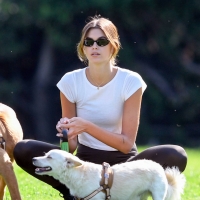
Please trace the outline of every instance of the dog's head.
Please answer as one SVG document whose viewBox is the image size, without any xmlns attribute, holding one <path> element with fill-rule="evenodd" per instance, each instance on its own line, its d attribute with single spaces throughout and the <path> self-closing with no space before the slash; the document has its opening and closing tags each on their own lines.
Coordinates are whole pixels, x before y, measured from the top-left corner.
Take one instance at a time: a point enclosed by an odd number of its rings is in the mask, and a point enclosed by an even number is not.
<svg viewBox="0 0 200 200">
<path fill-rule="evenodd" d="M 77 167 L 81 165 L 82 165 L 81 160 L 75 156 L 67 152 L 62 150 L 54 149 L 55 150 L 51 150 L 43 156 L 38 157 L 34 157 L 32 160 L 33 164 L 34 165 L 38 168 L 35 169 L 35 173 L 39 175 L 48 175 L 53 176 L 57 174 L 57 172 L 63 169 Z"/>
</svg>

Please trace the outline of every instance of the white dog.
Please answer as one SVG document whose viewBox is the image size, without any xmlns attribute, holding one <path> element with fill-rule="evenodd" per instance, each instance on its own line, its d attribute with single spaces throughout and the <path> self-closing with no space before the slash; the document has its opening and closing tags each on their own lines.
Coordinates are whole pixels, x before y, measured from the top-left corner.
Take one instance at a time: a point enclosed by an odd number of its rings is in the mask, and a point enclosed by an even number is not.
<svg viewBox="0 0 200 200">
<path fill-rule="evenodd" d="M 177 168 L 168 168 L 164 171 L 161 165 L 155 162 L 148 160 L 139 160 L 135 161 L 119 164 L 117 164 L 111 167 L 114 173 L 112 186 L 110 190 L 111 200 L 146 200 L 150 194 L 154 200 L 180 200 L 185 184 L 185 178 L 183 174 L 181 174 Z M 70 194 L 79 198 L 84 198 L 100 187 L 102 166 L 97 164 L 82 161 L 77 157 L 65 151 L 59 150 L 51 150 L 44 156 L 33 158 L 33 164 L 37 167 L 35 172 L 40 175 L 47 175 L 52 176 L 70 189 Z M 90 199 L 94 200 L 105 200 L 105 193 L 100 192 Z"/>
</svg>

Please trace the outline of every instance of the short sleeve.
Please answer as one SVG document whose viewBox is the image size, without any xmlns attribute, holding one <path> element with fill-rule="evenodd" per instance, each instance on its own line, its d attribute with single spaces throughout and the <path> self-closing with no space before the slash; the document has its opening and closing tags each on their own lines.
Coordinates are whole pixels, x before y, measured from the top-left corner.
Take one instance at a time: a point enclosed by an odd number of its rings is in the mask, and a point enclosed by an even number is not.
<svg viewBox="0 0 200 200">
<path fill-rule="evenodd" d="M 59 89 L 65 96 L 70 102 L 75 103 L 76 101 L 76 95 L 75 80 L 74 80 L 75 78 L 73 72 L 68 72 L 70 73 L 66 73 L 57 84 L 57 86 Z"/>
<path fill-rule="evenodd" d="M 144 92 L 147 86 L 143 79 L 142 78 L 138 73 L 134 72 L 133 72 L 128 75 L 127 76 L 125 80 L 124 87 L 124 96 L 125 100 L 126 100 L 140 88 L 142 88 L 142 93 Z"/>
</svg>

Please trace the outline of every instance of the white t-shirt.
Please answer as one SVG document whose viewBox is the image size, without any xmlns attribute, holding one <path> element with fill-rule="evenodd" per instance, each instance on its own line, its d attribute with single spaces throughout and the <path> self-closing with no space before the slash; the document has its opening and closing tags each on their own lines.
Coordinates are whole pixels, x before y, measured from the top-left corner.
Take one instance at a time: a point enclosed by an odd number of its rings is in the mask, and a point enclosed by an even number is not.
<svg viewBox="0 0 200 200">
<path fill-rule="evenodd" d="M 60 90 L 71 103 L 76 103 L 77 112 L 77 116 L 89 121 L 106 130 L 117 134 L 121 134 L 122 128 L 122 119 L 124 102 L 134 93 L 140 88 L 142 88 L 143 93 L 146 88 L 146 84 L 138 73 L 125 69 L 118 67 L 118 71 L 113 79 L 105 85 L 97 89 L 97 87 L 91 84 L 88 80 L 86 76 L 86 68 L 82 69 L 75 70 L 71 72 L 66 73 L 57 84 L 57 86 Z M 96 139 L 84 131 L 83 133 L 79 134 L 78 137 L 79 143 L 91 148 L 110 151 L 115 151 L 117 150 L 107 145 Z"/>
</svg>

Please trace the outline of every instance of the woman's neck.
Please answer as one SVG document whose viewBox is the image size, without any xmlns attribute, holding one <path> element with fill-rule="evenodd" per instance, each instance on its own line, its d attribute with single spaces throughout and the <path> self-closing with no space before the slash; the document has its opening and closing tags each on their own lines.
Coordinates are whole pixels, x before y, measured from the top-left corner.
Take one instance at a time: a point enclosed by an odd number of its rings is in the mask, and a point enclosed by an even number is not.
<svg viewBox="0 0 200 200">
<path fill-rule="evenodd" d="M 101 78 L 102 75 L 104 78 L 105 74 L 109 74 L 112 73 L 114 67 L 111 63 L 95 64 L 91 63 L 93 64 L 89 64 L 88 67 L 91 74 L 92 75 L 96 77 L 94 78 Z"/>
<path fill-rule="evenodd" d="M 109 63 L 108 64 L 100 65 L 89 65 L 86 71 L 86 75 L 88 79 L 91 83 L 99 88 L 100 87 L 106 84 L 112 80 L 115 75 L 117 71 L 117 67 L 114 66 Z"/>
</svg>

